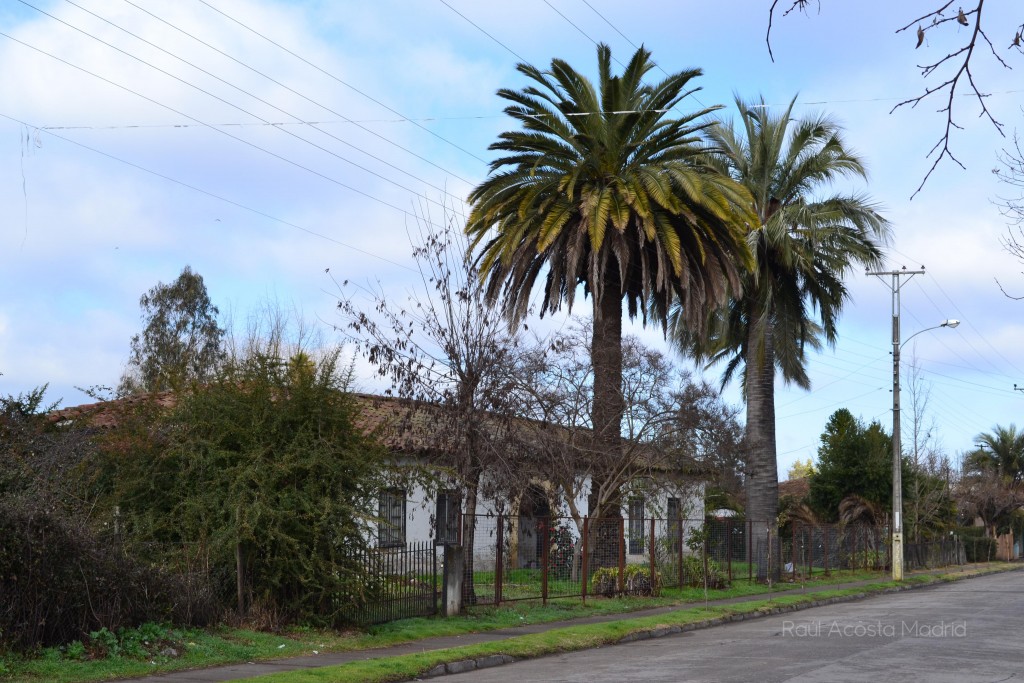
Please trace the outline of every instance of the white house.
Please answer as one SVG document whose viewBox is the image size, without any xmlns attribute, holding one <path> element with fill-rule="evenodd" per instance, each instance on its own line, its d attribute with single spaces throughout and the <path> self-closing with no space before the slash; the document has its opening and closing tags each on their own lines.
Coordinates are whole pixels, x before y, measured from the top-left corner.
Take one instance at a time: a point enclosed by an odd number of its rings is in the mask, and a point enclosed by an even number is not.
<svg viewBox="0 0 1024 683">
<path fill-rule="evenodd" d="M 544 548 L 544 530 L 547 525 L 549 542 L 559 528 L 575 542 L 580 539 L 583 522 L 579 511 L 574 519 L 569 510 L 587 511 L 586 492 L 590 490 L 590 476 L 584 473 L 574 480 L 572 505 L 562 488 L 540 478 L 526 476 L 512 489 L 488 485 L 486 473 L 474 511 L 462 509 L 463 496 L 458 487 L 446 484 L 444 478 L 428 484 L 414 477 L 385 491 L 378 503 L 377 542 L 380 547 L 402 547 L 412 543 L 463 543 L 461 516 L 472 515 L 476 521 L 473 556 L 475 570 L 485 571 L 493 568 L 500 537 L 507 567 L 532 568 L 539 566 Z M 622 489 L 621 535 L 625 562 L 639 562 L 648 559 L 653 520 L 654 540 L 672 548 L 685 548 L 692 532 L 702 526 L 705 481 L 698 467 L 688 474 L 660 467 L 647 469 Z M 406 400 L 378 396 L 358 395 L 365 428 L 372 431 L 406 466 L 431 468 L 444 465 L 443 438 L 435 439 L 428 432 L 438 424 L 429 417 L 430 409 Z M 425 410 L 425 414 L 410 416 L 414 410 Z M 430 455 L 426 454 L 428 443 L 434 446 Z"/>
</svg>

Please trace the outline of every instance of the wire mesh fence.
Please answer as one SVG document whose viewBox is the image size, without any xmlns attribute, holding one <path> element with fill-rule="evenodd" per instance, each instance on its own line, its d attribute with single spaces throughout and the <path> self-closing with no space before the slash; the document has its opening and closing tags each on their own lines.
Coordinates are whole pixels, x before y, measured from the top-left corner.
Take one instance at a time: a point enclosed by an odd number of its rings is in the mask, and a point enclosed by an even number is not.
<svg viewBox="0 0 1024 683">
<path fill-rule="evenodd" d="M 886 570 L 890 565 L 888 529 L 869 526 L 790 523 L 776 529 L 757 521 L 729 519 L 667 519 L 616 517 L 597 519 L 489 514 L 462 516 L 458 538 L 444 539 L 464 546 L 463 605 L 501 604 L 509 601 L 627 595 L 654 595 L 666 588 L 724 588 L 740 582 L 790 582 L 811 580 L 839 572 Z M 438 542 L 369 550 L 362 558 L 370 580 L 359 596 L 346 596 L 357 612 L 353 621 L 369 624 L 438 613 L 443 589 L 444 553 Z M 905 560 L 907 569 L 963 564 L 967 559 L 964 545 L 957 537 L 942 541 L 905 544 Z"/>
<path fill-rule="evenodd" d="M 618 517 L 604 519 L 492 515 L 466 516 L 464 528 L 472 529 L 472 545 L 467 544 L 468 561 L 463 584 L 465 604 L 493 604 L 517 600 L 658 593 L 663 588 L 698 586 L 721 588 L 737 582 L 802 581 L 840 571 L 883 570 L 890 566 L 888 530 L 870 526 L 791 523 L 776 529 L 752 520 L 718 519 L 653 519 Z M 908 568 L 962 563 L 965 555 L 955 541 L 908 551 Z"/>
</svg>

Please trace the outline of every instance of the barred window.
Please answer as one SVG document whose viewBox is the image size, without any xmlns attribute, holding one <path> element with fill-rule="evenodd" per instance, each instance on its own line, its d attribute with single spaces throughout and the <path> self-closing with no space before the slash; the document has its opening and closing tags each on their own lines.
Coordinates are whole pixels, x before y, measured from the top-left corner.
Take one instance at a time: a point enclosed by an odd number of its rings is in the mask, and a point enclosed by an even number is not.
<svg viewBox="0 0 1024 683">
<path fill-rule="evenodd" d="M 445 490 L 438 493 L 436 502 L 435 523 L 436 529 L 435 544 L 453 544 L 458 543 L 459 535 L 459 527 L 460 497 L 457 491 L 451 490 Z"/>
<path fill-rule="evenodd" d="M 406 492 L 401 489 L 387 489 L 381 493 L 379 504 L 378 543 L 380 547 L 389 547 L 404 546 L 406 542 Z"/>
</svg>

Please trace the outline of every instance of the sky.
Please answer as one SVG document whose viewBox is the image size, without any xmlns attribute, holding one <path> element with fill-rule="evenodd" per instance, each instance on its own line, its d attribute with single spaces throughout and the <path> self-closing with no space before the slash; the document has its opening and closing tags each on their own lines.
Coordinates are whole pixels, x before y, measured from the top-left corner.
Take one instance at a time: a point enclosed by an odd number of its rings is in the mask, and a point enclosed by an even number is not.
<svg viewBox="0 0 1024 683">
<path fill-rule="evenodd" d="M 916 195 L 946 122 L 940 99 L 891 111 L 896 104 L 945 79 L 945 71 L 924 82 L 917 65 L 938 60 L 964 42 L 966 31 L 949 22 L 916 49 L 914 30 L 896 33 L 938 2 L 822 2 L 808 13 L 774 18 L 771 60 L 765 43 L 770 0 L 694 1 L 526 0 L 482 3 L 465 0 L 23 0 L 0 4 L 0 360 L 0 394 L 17 394 L 48 383 L 48 398 L 69 406 L 92 401 L 78 387 L 117 384 L 140 323 L 139 296 L 159 282 L 171 282 L 187 264 L 204 277 L 213 302 L 238 321 L 269 300 L 294 309 L 332 335 L 338 279 L 379 287 L 400 302 L 416 284 L 407 229 L 423 209 L 440 222 L 441 204 L 459 203 L 488 174 L 489 144 L 514 123 L 503 114 L 498 88 L 524 86 L 517 62 L 546 66 L 556 57 L 595 75 L 595 41 L 608 43 L 623 63 L 642 42 L 665 73 L 700 67 L 699 91 L 679 106 L 685 111 L 718 105 L 731 117 L 735 96 L 782 106 L 797 96 L 797 116 L 827 112 L 843 125 L 847 141 L 868 163 L 869 181 L 838 184 L 833 190 L 867 192 L 893 224 L 885 269 L 927 270 L 902 282 L 902 328 L 904 345 L 904 395 L 911 360 L 930 396 L 926 419 L 936 446 L 953 458 L 974 448 L 977 434 L 1018 421 L 1024 397 L 1013 384 L 1024 385 L 1023 304 L 1002 294 L 1024 295 L 1023 267 L 1001 246 L 1008 227 L 994 200 L 1008 191 L 991 172 L 1022 119 L 1024 58 L 1006 50 L 1018 21 L 1008 0 L 986 4 L 988 32 L 1013 71 L 980 50 L 971 71 L 1006 138 L 980 115 L 976 99 L 958 95 L 951 148 L 965 168 L 944 160 Z M 814 458 L 825 421 L 839 407 L 890 428 L 892 418 L 891 295 L 886 282 L 854 270 L 847 279 L 851 297 L 841 319 L 838 344 L 810 358 L 811 391 L 781 385 L 776 396 L 780 477 L 796 459 Z M 676 354 L 656 330 L 633 323 L 628 329 L 668 354 Z M 373 391 L 375 381 L 365 364 L 357 364 L 357 387 Z M 535 323 L 535 329 L 556 330 L 566 322 L 559 316 Z M 721 367 L 695 369 L 717 383 Z M 723 390 L 730 402 L 741 402 L 737 386 Z M 958 318 L 959 328 L 927 329 Z M 588 315 L 586 300 L 573 313 Z"/>
</svg>

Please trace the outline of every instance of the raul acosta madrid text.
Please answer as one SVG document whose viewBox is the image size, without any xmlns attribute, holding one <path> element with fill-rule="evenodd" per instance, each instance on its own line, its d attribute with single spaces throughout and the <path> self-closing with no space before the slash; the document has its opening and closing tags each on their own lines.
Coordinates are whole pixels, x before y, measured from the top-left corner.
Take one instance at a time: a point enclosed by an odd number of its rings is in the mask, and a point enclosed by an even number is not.
<svg viewBox="0 0 1024 683">
<path fill-rule="evenodd" d="M 898 623 L 888 623 L 879 621 L 850 623 L 835 620 L 805 622 L 783 621 L 782 637 L 810 637 L 814 638 L 843 637 L 882 637 L 886 638 L 905 637 L 950 638 L 967 638 L 967 624 L 964 620 L 954 621 L 924 622 L 920 621 L 902 621 Z"/>
</svg>

